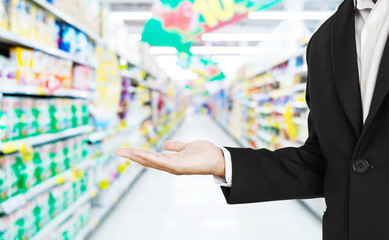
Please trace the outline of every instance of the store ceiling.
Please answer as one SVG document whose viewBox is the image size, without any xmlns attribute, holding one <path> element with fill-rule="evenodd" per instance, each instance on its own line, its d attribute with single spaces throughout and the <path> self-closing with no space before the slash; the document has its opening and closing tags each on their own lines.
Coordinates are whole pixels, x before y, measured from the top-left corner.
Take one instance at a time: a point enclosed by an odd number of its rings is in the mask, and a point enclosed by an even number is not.
<svg viewBox="0 0 389 240">
<path fill-rule="evenodd" d="M 343 0 L 284 0 L 284 2 L 268 10 L 271 11 L 286 11 L 290 10 L 309 11 L 334 11 Z M 227 33 L 268 33 L 277 26 L 280 20 L 251 20 L 247 19 L 236 24 L 231 25 L 218 30 L 218 32 Z M 136 12 L 143 11 L 150 11 L 152 5 L 155 0 L 101 0 L 102 3 L 107 5 L 113 12 L 118 11 L 132 11 Z M 145 21 L 125 21 L 131 33 L 142 33 Z M 254 42 L 229 43 L 217 42 L 212 45 L 245 45 L 258 44 Z M 307 27 L 313 30 L 317 27 L 318 21 L 306 21 Z"/>
</svg>

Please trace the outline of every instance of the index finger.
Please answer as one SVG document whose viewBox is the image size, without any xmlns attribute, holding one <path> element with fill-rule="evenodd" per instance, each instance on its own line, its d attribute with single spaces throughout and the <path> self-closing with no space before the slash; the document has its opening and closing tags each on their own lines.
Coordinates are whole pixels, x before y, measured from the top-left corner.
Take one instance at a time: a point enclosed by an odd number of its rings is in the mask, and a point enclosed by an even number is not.
<svg viewBox="0 0 389 240">
<path fill-rule="evenodd" d="M 165 162 L 162 154 L 155 153 L 142 150 L 138 149 L 128 148 L 118 148 L 120 149 L 116 149 L 114 153 L 119 156 L 122 157 L 127 158 L 134 161 L 139 163 L 142 165 L 149 167 L 157 168 L 166 167 L 166 162 Z"/>
</svg>

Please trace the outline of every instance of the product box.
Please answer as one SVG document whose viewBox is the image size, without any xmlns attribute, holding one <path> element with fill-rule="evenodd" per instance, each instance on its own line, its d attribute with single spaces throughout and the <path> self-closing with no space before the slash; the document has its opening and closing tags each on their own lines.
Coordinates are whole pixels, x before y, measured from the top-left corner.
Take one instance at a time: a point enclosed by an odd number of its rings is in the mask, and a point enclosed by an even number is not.
<svg viewBox="0 0 389 240">
<path fill-rule="evenodd" d="M 84 90 L 88 90 L 90 89 L 90 85 L 93 81 L 94 77 L 94 72 L 92 68 L 85 66 L 79 65 L 75 65 L 73 69 L 73 88 L 75 89 Z"/>
<path fill-rule="evenodd" d="M 10 0 L 9 5 L 9 19 L 10 31 L 21 36 L 25 35 L 24 34 L 25 26 L 28 25 L 26 16 L 26 2 L 23 0 Z"/>
<path fill-rule="evenodd" d="M 8 30 L 9 28 L 9 24 L 8 7 L 8 0 L 0 0 L 0 28 L 3 29 Z"/>
<path fill-rule="evenodd" d="M 49 55 L 39 51 L 33 51 L 32 56 L 32 67 L 31 71 L 32 71 L 34 76 L 34 80 L 33 84 L 36 86 L 46 86 L 46 82 L 48 81 L 49 77 L 49 67 L 50 69 L 49 62 L 50 58 Z"/>
<path fill-rule="evenodd" d="M 17 63 L 17 67 L 16 78 L 19 84 L 22 85 L 32 85 L 34 86 L 41 83 L 36 81 L 35 77 L 32 70 L 33 68 L 34 51 L 29 49 L 25 49 L 20 47 L 15 47 L 10 49 L 10 51 L 11 59 Z"/>
<path fill-rule="evenodd" d="M 24 18 L 22 22 L 23 33 L 22 37 L 23 36 L 34 41 L 38 41 L 39 40 L 38 35 L 39 37 L 39 34 L 35 29 L 38 24 L 36 14 L 37 16 L 37 6 L 31 2 L 27 1 L 25 1 L 25 7 Z"/>
<path fill-rule="evenodd" d="M 7 86 L 14 86 L 18 84 L 16 78 L 17 66 L 17 62 L 14 60 L 10 58 L 0 55 L 0 78 L 1 84 L 3 84 Z"/>
</svg>

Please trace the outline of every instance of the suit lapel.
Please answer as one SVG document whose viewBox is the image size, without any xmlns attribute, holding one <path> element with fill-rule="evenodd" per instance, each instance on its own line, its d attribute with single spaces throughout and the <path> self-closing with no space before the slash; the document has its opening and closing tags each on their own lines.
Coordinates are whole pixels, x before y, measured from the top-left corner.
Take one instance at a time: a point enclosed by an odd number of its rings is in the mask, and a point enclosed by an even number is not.
<svg viewBox="0 0 389 240">
<path fill-rule="evenodd" d="M 345 0 L 335 15 L 332 30 L 331 46 L 333 69 L 336 86 L 342 106 L 358 138 L 361 134 L 363 123 L 362 106 L 359 79 L 357 59 L 355 35 L 355 26 L 354 5 L 353 0 Z"/>
</svg>

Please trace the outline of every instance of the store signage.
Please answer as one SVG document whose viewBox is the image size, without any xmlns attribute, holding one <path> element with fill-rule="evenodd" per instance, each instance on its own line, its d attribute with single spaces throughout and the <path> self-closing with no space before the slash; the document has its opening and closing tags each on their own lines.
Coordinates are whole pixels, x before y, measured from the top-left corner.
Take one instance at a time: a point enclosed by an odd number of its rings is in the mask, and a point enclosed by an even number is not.
<svg viewBox="0 0 389 240">
<path fill-rule="evenodd" d="M 153 46 L 168 46 L 175 47 L 179 53 L 180 61 L 186 64 L 179 64 L 184 68 L 189 68 L 193 70 L 208 81 L 221 80 L 225 78 L 224 74 L 216 64 L 207 59 L 200 59 L 201 65 L 195 63 L 200 61 L 190 53 L 190 49 L 194 43 L 200 40 L 202 34 L 211 32 L 228 25 L 247 18 L 249 12 L 262 10 L 270 7 L 282 1 L 283 0 L 160 0 L 155 2 L 152 9 L 153 17 L 146 24 L 142 36 L 142 41 L 148 43 Z"/>
<path fill-rule="evenodd" d="M 268 8 L 282 1 L 283 0 L 159 0 L 152 6 L 153 18 L 146 23 L 142 38 L 143 41 L 155 46 L 171 46 L 176 47 L 178 51 L 189 53 L 190 46 L 199 39 L 202 34 L 210 32 L 230 24 L 235 23 L 243 19 L 247 18 L 248 12 L 257 11 Z"/>
</svg>

